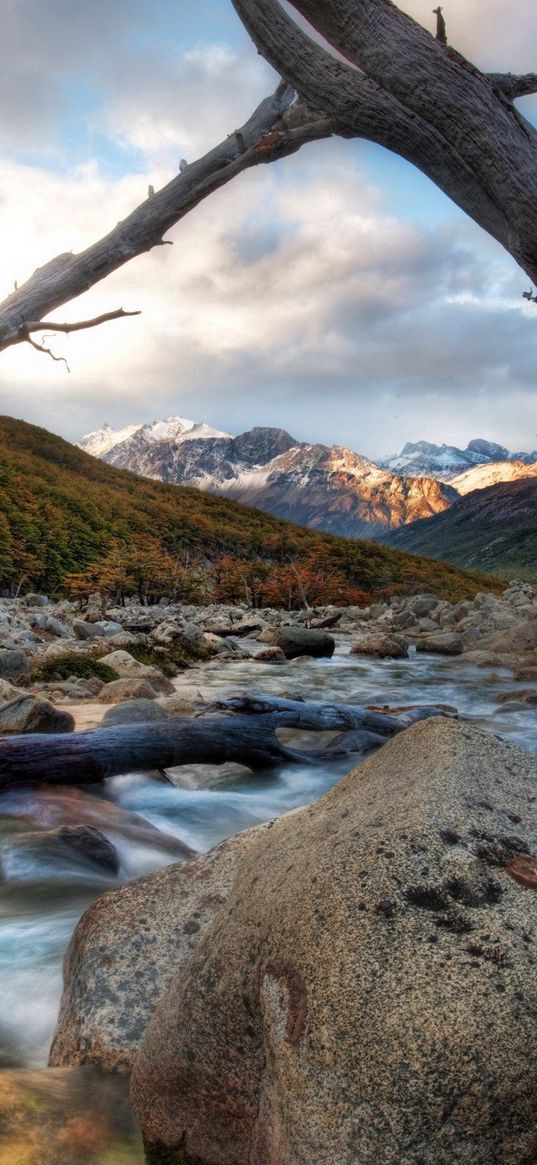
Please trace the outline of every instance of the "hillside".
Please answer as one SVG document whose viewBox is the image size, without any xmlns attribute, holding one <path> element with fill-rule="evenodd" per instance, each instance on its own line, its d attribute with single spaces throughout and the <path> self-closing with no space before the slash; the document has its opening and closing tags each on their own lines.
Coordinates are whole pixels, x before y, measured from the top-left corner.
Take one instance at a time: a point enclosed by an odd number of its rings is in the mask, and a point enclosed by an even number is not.
<svg viewBox="0 0 537 1165">
<path fill-rule="evenodd" d="M 389 545 L 415 553 L 426 554 L 474 569 L 535 575 L 537 571 L 537 478 L 527 478 L 520 480 L 498 484 L 469 493 L 458 501 L 446 512 L 392 533 L 386 539 Z"/>
<path fill-rule="evenodd" d="M 85 573 L 86 583 L 101 586 L 112 576 L 123 594 L 135 582 L 141 594 L 141 576 L 151 574 L 151 584 L 142 583 L 151 597 L 170 593 L 170 579 L 178 597 L 242 599 L 290 604 L 300 601 L 304 585 L 312 602 L 353 602 L 368 596 L 427 590 L 455 599 L 483 588 L 484 578 L 370 543 L 348 541 L 284 522 L 238 503 L 192 489 L 142 479 L 129 472 L 112 468 L 49 432 L 5 416 L 0 419 L 0 588 L 7 591 L 41 589 L 49 593 L 65 593 L 69 575 Z"/>
<path fill-rule="evenodd" d="M 426 476 L 406 477 L 383 468 L 347 447 L 301 442 L 280 428 L 256 427 L 236 437 L 216 430 L 204 423 L 196 423 L 177 416 L 115 431 L 109 425 L 82 438 L 79 447 L 118 468 L 128 469 L 145 477 L 177 484 L 189 485 L 254 506 L 275 516 L 336 535 L 355 538 L 378 538 L 387 530 L 445 510 L 459 496 L 450 486 Z"/>
</svg>

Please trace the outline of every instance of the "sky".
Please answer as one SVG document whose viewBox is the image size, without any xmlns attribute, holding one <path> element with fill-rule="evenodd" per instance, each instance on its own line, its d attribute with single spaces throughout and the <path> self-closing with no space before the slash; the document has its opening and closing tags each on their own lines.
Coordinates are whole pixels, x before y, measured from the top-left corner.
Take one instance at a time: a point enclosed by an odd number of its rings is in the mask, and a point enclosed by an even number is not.
<svg viewBox="0 0 537 1165">
<path fill-rule="evenodd" d="M 284 427 L 300 440 L 346 445 L 373 458 L 399 450 L 406 441 L 424 439 L 461 445 L 479 435 L 520 450 L 537 448 L 537 308 L 521 298 L 529 283 L 512 258 L 413 167 L 371 143 L 334 139 L 306 147 L 292 158 L 247 172 L 207 199 L 167 235 L 174 243 L 137 259 L 53 315 L 64 320 L 90 317 L 121 306 L 144 314 L 88 332 L 54 338 L 50 345 L 71 370 L 23 344 L 0 355 L 0 411 L 39 424 L 73 441 L 107 421 L 116 427 L 178 414 L 236 434 L 258 424 Z M 177 172 L 180 157 L 192 161 L 245 121 L 256 104 L 274 88 L 278 78 L 256 53 L 229 0 L 0 0 L 2 35 L 0 50 L 0 237 L 2 297 L 58 252 L 83 249 L 103 235 L 145 198 L 149 183 L 157 189 Z M 444 7 L 450 42 L 486 70 L 523 72 L 537 69 L 537 5 L 531 0 L 447 0 Z M 431 0 L 407 0 L 399 5 L 432 30 Z M 524 98 L 518 108 L 537 125 L 537 98 Z"/>
</svg>

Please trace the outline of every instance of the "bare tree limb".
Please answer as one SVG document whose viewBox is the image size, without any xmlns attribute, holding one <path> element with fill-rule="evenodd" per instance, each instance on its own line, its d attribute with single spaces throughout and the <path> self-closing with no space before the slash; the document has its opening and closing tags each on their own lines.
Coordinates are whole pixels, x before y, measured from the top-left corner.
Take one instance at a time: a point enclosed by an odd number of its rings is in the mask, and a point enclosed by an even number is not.
<svg viewBox="0 0 537 1165">
<path fill-rule="evenodd" d="M 494 89 L 511 101 L 519 97 L 533 94 L 537 92 L 537 73 L 532 73 L 521 75 L 508 74 L 488 74 L 489 79 L 492 84 Z"/>
<path fill-rule="evenodd" d="M 339 119 L 351 133 L 369 138 L 410 160 L 507 249 L 533 281 L 537 283 L 537 133 L 494 85 L 492 80 L 452 48 L 446 47 L 389 0 L 293 0 L 293 6 L 350 64 L 335 59 L 294 23 L 276 0 L 232 0 L 259 51 L 307 101 Z"/>
<path fill-rule="evenodd" d="M 126 311 L 122 308 L 106 313 L 88 320 L 69 323 L 60 323 L 48 320 L 42 321 L 34 321 L 26 323 L 25 328 L 26 332 L 29 333 L 51 329 L 55 332 L 69 333 L 92 328 L 100 325 L 106 322 L 128 317 L 141 315 L 141 311 L 137 310 L 131 311 Z"/>
<path fill-rule="evenodd" d="M 306 142 L 329 137 L 338 131 L 337 120 L 330 116 L 307 108 L 288 85 L 281 83 L 274 94 L 261 103 L 245 124 L 203 157 L 185 168 L 164 187 L 145 200 L 107 235 L 79 254 L 63 253 L 35 271 L 31 277 L 0 304 L 0 351 L 28 339 L 28 322 L 33 330 L 51 325 L 42 321 L 50 311 L 80 295 L 133 258 L 164 242 L 163 235 L 207 196 L 247 169 L 294 153 Z M 108 312 L 102 321 L 113 317 Z"/>
<path fill-rule="evenodd" d="M 70 373 L 69 365 L 65 357 L 61 356 L 56 356 L 44 343 L 40 344 L 38 343 L 30 337 L 29 333 L 28 333 L 22 337 L 28 344 L 38 351 L 47 355 L 55 362 L 63 362 L 65 365 L 68 373 Z"/>
</svg>

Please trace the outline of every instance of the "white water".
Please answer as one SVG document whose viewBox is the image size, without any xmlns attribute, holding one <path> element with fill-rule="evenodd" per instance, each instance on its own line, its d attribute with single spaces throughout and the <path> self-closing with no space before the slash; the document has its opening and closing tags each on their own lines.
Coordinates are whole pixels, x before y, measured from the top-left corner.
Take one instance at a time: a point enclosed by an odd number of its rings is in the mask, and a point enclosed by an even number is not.
<svg viewBox="0 0 537 1165">
<path fill-rule="evenodd" d="M 104 791 L 29 791 L 3 794 L 0 816 L 0 858 L 3 880 L 0 896 L 0 980 L 2 984 L 2 1009 L 0 1019 L 0 1064 L 45 1064 L 61 991 L 61 963 L 70 935 L 84 908 L 102 891 L 176 859 L 126 813 L 135 814 L 201 852 L 228 835 L 292 809 L 318 797 L 355 764 L 352 758 L 320 765 L 283 767 L 255 776 L 239 766 L 187 766 L 177 771 L 178 788 L 137 774 L 108 780 Z M 496 671 L 493 678 L 457 659 L 418 655 L 402 661 L 377 661 L 348 655 L 349 640 L 341 639 L 333 660 L 297 661 L 284 665 L 263 665 L 249 661 L 224 663 L 220 659 L 192 670 L 177 679 L 177 689 L 211 698 L 248 691 L 320 700 L 393 705 L 442 703 L 451 705 L 475 724 L 509 738 L 537 753 L 537 718 L 534 707 L 512 710 L 496 703 L 498 693 L 530 686 L 515 683 L 508 672 Z M 96 824 L 117 847 L 121 863 L 119 878 L 102 874 L 81 863 L 67 865 L 18 854 L 13 841 L 19 831 L 80 822 Z"/>
</svg>

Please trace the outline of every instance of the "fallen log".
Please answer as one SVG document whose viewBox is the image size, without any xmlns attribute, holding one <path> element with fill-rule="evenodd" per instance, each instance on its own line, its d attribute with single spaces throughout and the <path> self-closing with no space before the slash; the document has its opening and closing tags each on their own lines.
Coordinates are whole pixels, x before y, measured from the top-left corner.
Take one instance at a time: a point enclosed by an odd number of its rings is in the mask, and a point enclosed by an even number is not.
<svg viewBox="0 0 537 1165">
<path fill-rule="evenodd" d="M 285 763 L 317 763 L 331 756 L 362 753 L 382 744 L 386 738 L 408 726 L 394 717 L 373 712 L 359 706 L 307 703 L 258 697 L 240 697 L 207 707 L 196 717 L 177 716 L 165 721 L 100 728 L 78 733 L 13 736 L 0 740 L 0 789 L 33 784 L 72 785 L 94 783 L 115 775 L 175 767 L 185 764 L 221 764 L 232 761 L 257 770 Z M 343 734 L 332 748 L 308 750 L 290 747 L 278 739 L 277 731 L 284 728 L 311 729 L 335 731 Z M 427 715 L 442 714 L 428 708 Z M 227 711 L 227 716 L 219 713 L 220 706 Z"/>
</svg>

